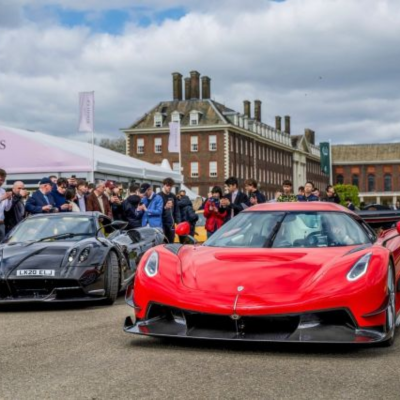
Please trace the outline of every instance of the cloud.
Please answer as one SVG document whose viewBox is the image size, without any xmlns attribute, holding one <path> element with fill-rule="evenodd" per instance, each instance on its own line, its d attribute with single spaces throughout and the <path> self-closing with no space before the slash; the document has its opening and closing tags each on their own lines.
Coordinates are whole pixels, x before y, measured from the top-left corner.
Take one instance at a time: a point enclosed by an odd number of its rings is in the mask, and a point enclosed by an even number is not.
<svg viewBox="0 0 400 400">
<path fill-rule="evenodd" d="M 292 134 L 302 133 L 305 128 L 316 129 L 318 140 L 332 139 L 333 143 L 391 141 L 398 140 L 400 115 L 400 97 L 398 93 L 400 50 L 400 3 L 396 0 L 293 0 L 283 2 L 257 1 L 245 2 L 233 0 L 217 2 L 171 1 L 136 1 L 135 6 L 152 7 L 151 12 L 156 13 L 174 7 L 184 7 L 187 13 L 178 19 L 166 19 L 143 26 L 134 18 L 123 27 L 118 35 L 94 31 L 84 26 L 64 27 L 55 16 L 42 7 L 55 6 L 95 13 L 111 9 L 109 3 L 101 0 L 63 1 L 35 0 L 36 18 L 23 18 L 23 11 L 32 6 L 32 2 L 21 1 L 7 11 L 16 24 L 2 23 L 6 18 L 0 17 L 0 120 L 4 124 L 42 130 L 63 136 L 76 135 L 79 91 L 94 90 L 96 94 L 96 131 L 103 136 L 117 136 L 119 128 L 128 126 L 160 101 L 172 99 L 171 73 L 178 70 L 185 75 L 193 69 L 212 77 L 212 98 L 242 112 L 244 99 L 262 99 L 263 120 L 272 125 L 275 115 L 292 115 Z M 132 1 L 115 0 L 112 7 L 132 7 Z"/>
</svg>

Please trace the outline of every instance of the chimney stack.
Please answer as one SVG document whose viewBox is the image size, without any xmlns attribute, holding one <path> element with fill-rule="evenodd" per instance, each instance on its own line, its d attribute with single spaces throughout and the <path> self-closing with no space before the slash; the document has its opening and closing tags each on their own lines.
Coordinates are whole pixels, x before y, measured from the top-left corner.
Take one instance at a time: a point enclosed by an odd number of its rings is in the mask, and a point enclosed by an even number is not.
<svg viewBox="0 0 400 400">
<path fill-rule="evenodd" d="M 191 71 L 190 74 L 191 83 L 190 87 L 191 87 L 190 93 L 191 95 L 191 99 L 199 99 L 200 91 L 199 83 L 200 79 L 200 73 L 196 71 Z"/>
<path fill-rule="evenodd" d="M 191 98 L 191 79 L 190 77 L 186 77 L 185 79 L 184 77 L 185 87 L 185 100 L 190 100 Z"/>
<path fill-rule="evenodd" d="M 210 99 L 211 97 L 211 88 L 210 83 L 211 79 L 207 76 L 203 76 L 201 79 L 202 83 L 202 99 Z"/>
<path fill-rule="evenodd" d="M 275 119 L 275 127 L 277 131 L 281 131 L 281 116 L 276 116 Z"/>
<path fill-rule="evenodd" d="M 173 80 L 173 100 L 181 101 L 182 99 L 182 76 L 180 73 L 176 72 L 174 72 L 173 74 L 172 72 Z"/>
<path fill-rule="evenodd" d="M 259 100 L 255 100 L 254 103 L 254 117 L 256 121 L 261 122 L 261 106 L 262 102 Z"/>
<path fill-rule="evenodd" d="M 291 131 L 291 125 L 290 116 L 286 116 L 284 117 L 285 121 L 285 128 L 284 132 L 290 135 Z"/>
<path fill-rule="evenodd" d="M 251 116 L 251 105 L 250 101 L 246 100 L 244 100 L 244 115 L 248 117 L 250 120 Z"/>
<path fill-rule="evenodd" d="M 315 145 L 315 131 L 312 130 L 307 128 L 306 130 L 305 128 L 305 136 L 308 142 L 314 145 Z"/>
</svg>

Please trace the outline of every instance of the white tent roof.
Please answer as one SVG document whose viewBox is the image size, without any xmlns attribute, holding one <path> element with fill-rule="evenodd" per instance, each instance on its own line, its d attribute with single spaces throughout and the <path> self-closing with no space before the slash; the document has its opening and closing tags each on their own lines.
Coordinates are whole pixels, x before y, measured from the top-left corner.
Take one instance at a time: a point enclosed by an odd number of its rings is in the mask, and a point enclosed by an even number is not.
<svg viewBox="0 0 400 400">
<path fill-rule="evenodd" d="M 0 167 L 6 170 L 8 174 L 17 174 L 67 172 L 92 172 L 92 144 L 73 140 L 33 131 L 0 126 L 0 142 L 5 144 L 0 147 Z M 94 146 L 94 161 L 95 171 L 109 175 L 124 176 L 146 180 L 161 181 L 167 177 L 172 177 L 178 184 L 183 180 L 179 173 L 113 151 L 99 146 Z"/>
</svg>

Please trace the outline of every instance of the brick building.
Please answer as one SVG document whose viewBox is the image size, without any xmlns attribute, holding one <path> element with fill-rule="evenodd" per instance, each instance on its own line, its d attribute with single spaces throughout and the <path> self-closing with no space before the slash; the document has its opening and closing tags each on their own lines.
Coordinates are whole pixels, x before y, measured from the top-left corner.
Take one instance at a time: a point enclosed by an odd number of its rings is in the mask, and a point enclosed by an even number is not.
<svg viewBox="0 0 400 400">
<path fill-rule="evenodd" d="M 390 206 L 395 204 L 397 200 L 400 200 L 400 143 L 388 143 L 386 144 L 337 145 L 332 146 L 332 158 L 334 183 L 353 184 L 359 188 L 359 192 L 360 202 L 369 203 L 385 204 Z"/>
<path fill-rule="evenodd" d="M 224 180 L 230 176 L 238 177 L 241 185 L 246 178 L 254 178 L 260 182 L 260 189 L 270 199 L 285 179 L 292 180 L 295 188 L 311 178 L 318 187 L 324 187 L 330 179 L 320 171 L 319 147 L 315 145 L 315 133 L 307 128 L 304 135 L 291 136 L 290 116 L 284 116 L 284 128 L 280 116 L 275 117 L 275 128 L 261 121 L 261 100 L 254 100 L 254 115 L 251 114 L 251 102 L 244 100 L 244 109 L 242 114 L 211 99 L 211 79 L 206 76 L 201 77 L 197 71 L 193 71 L 183 82 L 181 73 L 173 73 L 173 100 L 161 102 L 139 119 L 130 127 L 125 130 L 128 155 L 159 165 L 166 158 L 174 170 L 179 170 L 179 154 L 168 152 L 169 122 L 174 121 L 180 122 L 181 130 L 181 162 L 185 185 L 197 193 L 205 196 L 212 186 L 218 185 L 223 187 Z"/>
</svg>

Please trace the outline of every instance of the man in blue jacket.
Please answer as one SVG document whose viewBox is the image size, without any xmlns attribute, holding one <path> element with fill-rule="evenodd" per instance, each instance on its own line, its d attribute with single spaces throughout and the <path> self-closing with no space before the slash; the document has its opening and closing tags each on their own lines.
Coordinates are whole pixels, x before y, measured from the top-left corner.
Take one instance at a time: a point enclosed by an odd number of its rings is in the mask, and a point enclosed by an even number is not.
<svg viewBox="0 0 400 400">
<path fill-rule="evenodd" d="M 58 207 L 59 211 L 61 211 L 65 212 L 72 211 L 72 205 L 67 203 L 67 201 L 65 195 L 66 191 L 68 187 L 68 181 L 66 178 L 60 177 L 57 181 L 56 186 L 53 186 L 51 193 L 55 201 L 57 209 Z"/>
<path fill-rule="evenodd" d="M 32 194 L 27 200 L 25 208 L 28 213 L 32 214 L 36 214 L 54 212 L 58 212 L 55 201 L 51 193 L 52 187 L 52 183 L 49 178 L 45 177 L 39 183 L 39 189 Z"/>
<path fill-rule="evenodd" d="M 140 187 L 139 193 L 144 196 L 140 204 L 137 209 L 139 211 L 143 211 L 142 226 L 150 226 L 150 227 L 163 229 L 162 215 L 163 213 L 163 200 L 161 196 L 155 194 L 152 189 L 151 185 L 147 183 L 143 183 Z"/>
</svg>

